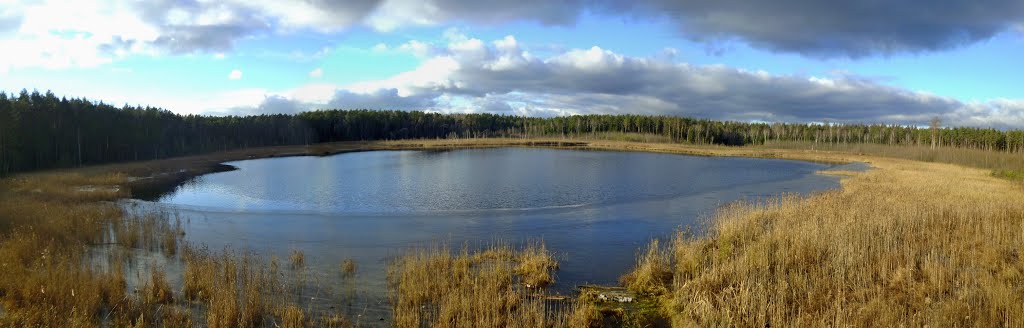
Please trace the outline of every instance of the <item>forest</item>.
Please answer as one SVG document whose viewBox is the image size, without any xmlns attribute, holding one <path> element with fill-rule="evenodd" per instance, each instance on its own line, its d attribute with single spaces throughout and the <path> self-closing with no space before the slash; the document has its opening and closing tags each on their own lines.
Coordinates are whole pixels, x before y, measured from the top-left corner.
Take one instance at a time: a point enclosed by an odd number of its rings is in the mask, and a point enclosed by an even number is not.
<svg viewBox="0 0 1024 328">
<path fill-rule="evenodd" d="M 606 133 L 629 133 L 658 135 L 679 143 L 728 145 L 735 146 L 765 143 L 771 141 L 807 141 L 832 144 L 861 143 L 968 148 L 1012 152 L 1024 152 L 1024 131 L 966 127 L 914 126 L 871 124 L 799 123 L 747 123 L 668 116 L 620 115 L 580 115 L 542 118 L 492 114 L 443 114 L 418 111 L 329 109 L 291 114 L 269 114 L 241 116 L 180 115 L 161 108 L 133 106 L 119 107 L 86 99 L 57 97 L 54 93 L 22 90 L 18 95 L 0 92 L 0 176 L 17 172 L 127 161 L 157 159 L 250 147 L 311 144 L 323 142 L 369 140 L 508 137 L 506 138 L 559 137 L 585 138 Z"/>
</svg>

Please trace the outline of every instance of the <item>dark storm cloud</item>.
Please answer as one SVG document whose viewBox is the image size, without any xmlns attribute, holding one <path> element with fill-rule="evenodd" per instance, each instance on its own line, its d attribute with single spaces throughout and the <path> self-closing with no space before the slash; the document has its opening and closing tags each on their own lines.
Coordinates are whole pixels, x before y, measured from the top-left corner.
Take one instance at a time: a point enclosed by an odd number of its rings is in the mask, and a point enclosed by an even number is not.
<svg viewBox="0 0 1024 328">
<path fill-rule="evenodd" d="M 732 0 L 682 1 L 664 0 L 570 0 L 564 1 L 530 0 L 499 2 L 458 0 L 406 1 L 383 2 L 378 0 L 344 1 L 315 0 L 299 2 L 162 0 L 135 3 L 138 10 L 147 20 L 156 24 L 163 32 L 157 44 L 176 52 L 228 50 L 241 38 L 287 29 L 336 30 L 362 25 L 385 29 L 422 24 L 466 23 L 492 25 L 518 21 L 529 21 L 547 25 L 573 25 L 583 13 L 592 12 L 615 17 L 630 17 L 638 20 L 667 19 L 682 37 L 708 44 L 710 49 L 722 49 L 721 43 L 737 39 L 756 48 L 815 57 L 856 57 L 946 50 L 987 39 L 1024 21 L 1024 1 L 1016 0 L 975 1 L 971 0 L 909 1 L 848 0 L 844 1 L 798 0 L 766 1 Z M 208 24 L 194 21 L 184 24 L 168 21 L 171 10 L 187 13 L 189 17 L 230 14 L 231 19 Z"/>
<path fill-rule="evenodd" d="M 517 20 L 534 21 L 549 25 L 573 25 L 583 12 L 595 12 L 612 16 L 631 17 L 639 20 L 668 19 L 683 37 L 713 45 L 722 41 L 741 40 L 754 47 L 772 51 L 796 53 L 814 57 L 856 57 L 945 50 L 987 39 L 1024 21 L 1024 1 L 1016 0 L 977 1 L 973 0 L 919 0 L 897 1 L 857 0 L 836 1 L 800 0 L 765 1 L 731 0 L 679 1 L 673 0 L 636 0 L 516 1 L 497 4 L 481 1 L 435 0 L 441 20 L 461 20 L 482 23 L 500 23 Z"/>
<path fill-rule="evenodd" d="M 562 0 L 558 1 L 544 0 L 527 0 L 494 2 L 489 1 L 449 0 L 435 0 L 433 2 L 439 10 L 444 20 L 463 20 L 478 23 L 490 24 L 521 20 L 531 20 L 547 25 L 573 25 L 588 3 L 582 0 Z"/>
<path fill-rule="evenodd" d="M 730 0 L 695 1 L 646 0 L 645 1 L 610 4 L 610 8 L 627 11 L 639 16 L 663 15 L 671 19 L 678 25 L 680 33 L 690 39 L 703 41 L 738 38 L 757 48 L 785 52 L 793 52 L 816 57 L 848 56 L 855 57 L 870 55 L 943 50 L 972 43 L 989 38 L 1024 19 L 1024 1 L 1014 0 L 977 1 L 971 0 L 920 0 L 898 1 L 855 0 L 839 1 L 799 0 L 765 1 Z"/>
</svg>

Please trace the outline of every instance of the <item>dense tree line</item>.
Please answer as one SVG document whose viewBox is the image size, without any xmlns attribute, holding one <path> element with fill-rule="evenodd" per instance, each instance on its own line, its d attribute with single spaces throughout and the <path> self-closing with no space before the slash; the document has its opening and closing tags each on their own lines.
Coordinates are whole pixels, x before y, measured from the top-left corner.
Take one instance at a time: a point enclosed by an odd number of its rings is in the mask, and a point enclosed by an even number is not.
<svg viewBox="0 0 1024 328">
<path fill-rule="evenodd" d="M 183 115 L 152 107 L 117 107 L 84 99 L 57 98 L 52 92 L 43 93 L 23 91 L 16 95 L 0 92 L 0 175 L 29 170 L 77 166 L 112 162 L 154 159 L 247 147 L 306 144 L 334 141 L 424 138 L 528 137 L 545 136 L 585 137 L 609 132 L 659 135 L 680 143 L 736 145 L 756 144 L 777 140 L 792 140 L 825 143 L 875 143 L 895 145 L 931 145 L 934 138 L 938 147 L 965 147 L 1014 152 L 1024 152 L 1024 131 L 956 127 L 936 129 L 899 125 L 752 123 L 717 121 L 669 116 L 619 115 L 584 115 L 543 118 L 488 114 L 443 114 L 414 111 L 362 110 L 323 110 L 289 115 L 217 116 Z"/>
</svg>

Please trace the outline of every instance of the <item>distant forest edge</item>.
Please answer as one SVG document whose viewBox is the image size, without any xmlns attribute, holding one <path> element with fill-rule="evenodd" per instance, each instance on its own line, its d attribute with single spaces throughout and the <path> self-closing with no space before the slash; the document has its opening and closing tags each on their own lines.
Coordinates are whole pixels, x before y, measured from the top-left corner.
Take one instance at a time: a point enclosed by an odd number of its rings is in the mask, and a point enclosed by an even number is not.
<svg viewBox="0 0 1024 328">
<path fill-rule="evenodd" d="M 771 141 L 808 141 L 828 143 L 863 143 L 928 146 L 969 148 L 1014 152 L 1024 152 L 1024 131 L 958 127 L 939 128 L 892 125 L 839 124 L 748 123 L 665 116 L 623 115 L 584 115 L 544 118 L 488 114 L 445 114 L 389 110 L 322 110 L 292 114 L 270 114 L 246 116 L 223 116 L 182 115 L 151 107 L 117 107 L 84 99 L 57 98 L 52 92 L 23 91 L 16 95 L 0 92 L 0 175 L 32 170 L 69 167 L 125 161 L 157 159 L 250 147 L 311 144 L 321 142 L 420 138 L 535 137 L 583 137 L 603 133 L 633 133 L 658 135 L 678 143 L 736 145 L 762 144 Z"/>
</svg>

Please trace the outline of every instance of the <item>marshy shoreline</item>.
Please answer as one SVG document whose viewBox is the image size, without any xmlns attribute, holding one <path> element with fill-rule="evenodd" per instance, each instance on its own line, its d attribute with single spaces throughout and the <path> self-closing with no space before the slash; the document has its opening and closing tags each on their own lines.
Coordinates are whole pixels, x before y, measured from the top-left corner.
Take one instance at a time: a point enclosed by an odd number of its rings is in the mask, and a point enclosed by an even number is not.
<svg viewBox="0 0 1024 328">
<path fill-rule="evenodd" d="M 25 217 L 24 222 L 10 222 L 11 234 L 0 246 L 5 278 L 15 279 L 0 287 L 4 308 L 0 323 L 19 325 L 70 323 L 83 326 L 161 324 L 165 326 L 188 325 L 201 319 L 209 326 L 311 325 L 330 326 L 366 325 L 353 319 L 310 312 L 290 300 L 288 289 L 304 283 L 288 269 L 298 266 L 295 259 L 263 259 L 227 251 L 219 253 L 183 245 L 174 221 L 161 222 L 159 218 L 110 218 L 119 214 L 104 202 L 130 196 L 121 188 L 85 193 L 67 191 L 72 186 L 124 186 L 135 191 L 156 192 L 200 175 L 232 169 L 221 163 L 238 160 L 288 156 L 320 156 L 371 150 L 436 150 L 507 147 L 533 147 L 787 159 L 831 163 L 863 162 L 875 169 L 865 172 L 821 171 L 842 177 L 842 189 L 799 198 L 789 196 L 757 203 L 738 203 L 722 208 L 711 221 L 708 236 L 690 236 L 680 232 L 672 241 L 655 242 L 637 258 L 637 269 L 625 275 L 622 283 L 629 290 L 650 300 L 640 311 L 623 312 L 620 307 L 581 295 L 558 317 L 551 316 L 533 288 L 522 288 L 523 281 L 544 281 L 543 276 L 558 267 L 541 244 L 518 250 L 499 245 L 489 249 L 456 251 L 440 248 L 411 255 L 389 273 L 395 280 L 393 324 L 399 326 L 475 321 L 515 326 L 595 326 L 631 323 L 654 323 L 677 326 L 738 325 L 930 324 L 955 322 L 961 325 L 1012 324 L 1024 313 L 1020 294 L 1024 232 L 1024 196 L 1018 183 L 995 177 L 997 171 L 1020 164 L 1001 157 L 964 166 L 923 162 L 913 156 L 929 156 L 928 150 L 891 150 L 882 146 L 857 149 L 830 149 L 824 145 L 783 144 L 749 147 L 703 146 L 572 139 L 448 139 L 326 143 L 308 146 L 265 147 L 178 158 L 24 174 L 4 179 L 2 218 Z M 164 273 L 152 268 L 137 283 L 135 297 L 115 271 L 82 266 L 81 250 L 92 243 L 110 243 L 182 257 L 187 262 L 182 290 L 171 290 Z M 934 160 L 966 165 L 982 160 L 975 153 L 933 153 Z M 60 260 L 40 263 L 39 250 L 58 250 Z M 56 296 L 35 290 L 75 289 L 74 284 L 94 287 Z M 64 317 L 41 314 L 40 306 L 79 313 Z M 456 268 L 439 275 L 423 275 L 439 267 Z M 95 293 L 97 299 L 82 303 L 81 293 Z M 232 293 L 210 297 L 227 285 Z M 261 286 L 277 286 L 268 294 L 259 292 Z M 480 303 L 500 295 L 500 303 Z M 216 280 L 226 272 L 234 279 Z M 415 309 L 423 308 L 431 309 L 427 316 Z M 60 229 L 80 229 L 73 235 Z"/>
</svg>

